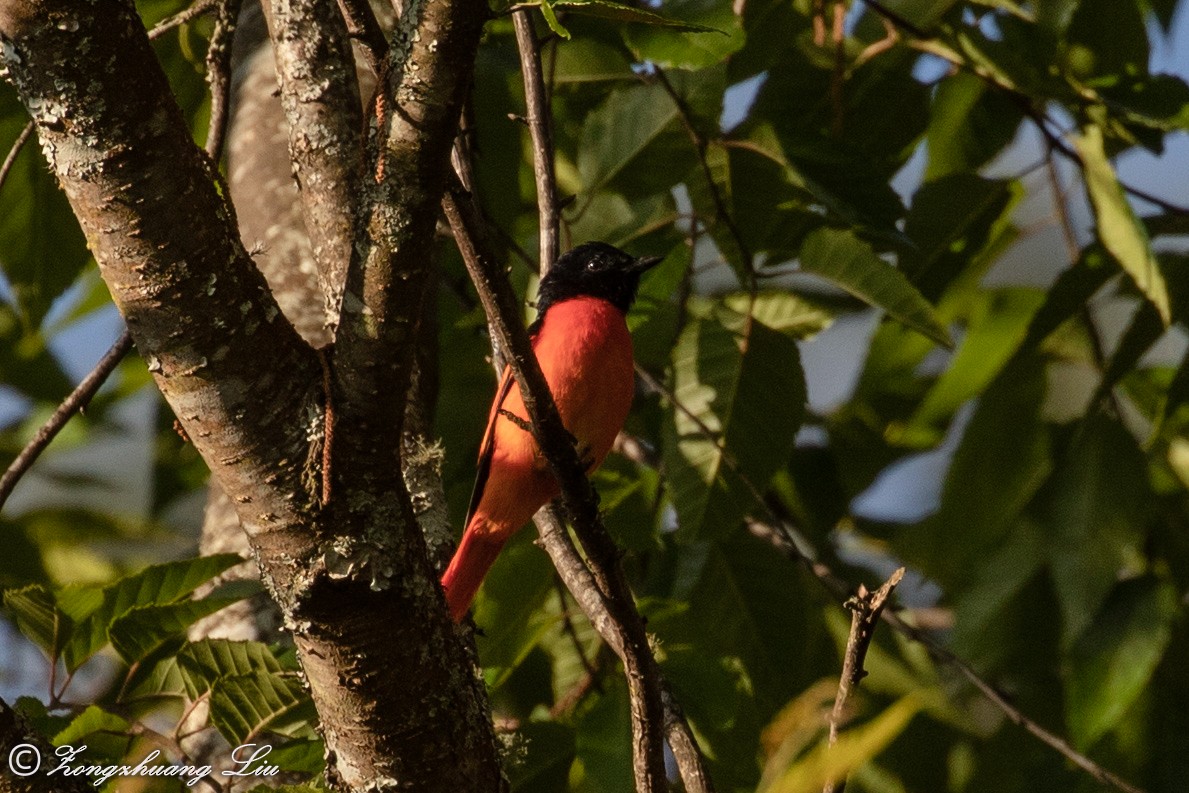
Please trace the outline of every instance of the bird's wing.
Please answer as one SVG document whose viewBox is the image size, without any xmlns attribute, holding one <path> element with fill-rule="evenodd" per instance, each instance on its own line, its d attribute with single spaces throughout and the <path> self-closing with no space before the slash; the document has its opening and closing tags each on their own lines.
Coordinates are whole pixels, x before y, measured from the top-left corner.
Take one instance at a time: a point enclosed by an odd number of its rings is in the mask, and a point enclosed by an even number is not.
<svg viewBox="0 0 1189 793">
<path fill-rule="evenodd" d="M 490 413 L 481 443 L 476 476 L 466 517 L 463 525 L 464 529 L 469 525 L 481 500 L 489 474 L 495 446 L 495 426 L 502 406 L 515 381 L 510 367 L 505 366 Z"/>
</svg>

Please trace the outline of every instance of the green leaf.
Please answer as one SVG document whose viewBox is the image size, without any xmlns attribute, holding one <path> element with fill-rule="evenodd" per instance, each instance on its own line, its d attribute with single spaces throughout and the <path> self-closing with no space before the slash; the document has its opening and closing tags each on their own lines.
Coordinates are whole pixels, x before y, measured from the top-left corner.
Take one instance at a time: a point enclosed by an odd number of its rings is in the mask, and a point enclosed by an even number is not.
<svg viewBox="0 0 1189 793">
<path fill-rule="evenodd" d="M 815 793 L 831 782 L 845 779 L 851 771 L 880 754 L 894 739 L 902 733 L 921 707 L 918 697 L 910 694 L 894 703 L 868 723 L 852 727 L 840 734 L 837 743 L 830 748 L 822 743 L 807 756 L 790 767 L 770 785 L 763 786 L 762 793 Z"/>
<path fill-rule="evenodd" d="M 1086 189 L 1096 218 L 1098 235 L 1103 245 L 1114 257 L 1156 308 L 1165 324 L 1170 321 L 1170 301 L 1164 277 L 1151 247 L 1146 230 L 1139 221 L 1126 197 L 1104 149 L 1102 128 L 1089 123 L 1074 140 L 1082 161 Z"/>
<path fill-rule="evenodd" d="M 735 14 L 732 5 L 714 0 L 669 0 L 662 5 L 665 12 L 686 22 L 692 32 L 673 32 L 660 27 L 630 27 L 622 31 L 625 43 L 638 60 L 651 62 L 663 68 L 699 69 L 719 63 L 743 47 L 745 38 L 741 21 Z"/>
<path fill-rule="evenodd" d="M 1147 461 L 1137 442 L 1123 426 L 1098 412 L 1086 420 L 1054 474 L 1049 487 L 1045 513 L 1048 518 L 1050 543 L 1049 554 L 1050 566 L 1063 618 L 1062 637 L 1067 647 L 1085 630 L 1123 573 L 1143 568 L 1144 525 L 1153 497 L 1148 487 Z"/>
<path fill-rule="evenodd" d="M 633 85 L 613 91 L 602 104 L 588 115 L 583 126 L 577 162 L 585 192 L 592 192 L 601 188 L 638 161 L 645 151 L 654 151 L 656 147 L 691 147 L 680 128 L 678 108 L 661 85 Z M 656 167 L 656 161 L 649 159 L 649 169 Z M 679 179 L 682 174 L 676 174 L 671 180 Z"/>
<path fill-rule="evenodd" d="M 43 587 L 35 585 L 18 590 L 10 590 L 3 593 L 4 608 L 12 615 L 19 631 L 44 651 L 52 662 L 56 662 L 74 629 L 73 621 L 56 604 L 53 595 Z"/>
<path fill-rule="evenodd" d="M 319 739 L 303 739 L 290 741 L 280 746 L 274 747 L 263 761 L 289 772 L 321 775 L 325 768 L 326 751 L 324 742 Z"/>
<path fill-rule="evenodd" d="M 296 719 L 310 718 L 314 715 L 312 703 L 298 680 L 263 671 L 257 671 L 249 674 L 218 678 L 211 688 L 211 720 L 227 740 L 235 745 L 244 744 L 267 728 L 273 728 Z"/>
<path fill-rule="evenodd" d="M 852 232 L 828 228 L 824 228 L 813 232 L 807 237 L 801 250 L 800 266 L 803 271 L 826 278 L 862 300 L 882 309 L 894 318 L 946 347 L 953 347 L 953 341 L 928 302 L 901 272 L 875 254 L 871 246 L 857 238 Z"/>
<path fill-rule="evenodd" d="M 561 0 L 552 4 L 553 8 L 565 10 L 566 12 L 619 22 L 671 29 L 681 31 L 705 33 L 725 33 L 722 29 L 679 19 L 675 19 L 631 6 L 604 0 Z"/>
<path fill-rule="evenodd" d="M 614 81 L 633 81 L 637 78 L 631 69 L 631 63 L 620 50 L 592 38 L 580 37 L 558 46 L 552 66 L 552 77 L 556 84 L 561 85 Z"/>
<path fill-rule="evenodd" d="M 1070 70 L 1079 77 L 1092 80 L 1094 84 L 1113 84 L 1125 78 L 1146 74 L 1150 53 L 1143 15 L 1137 2 L 1121 2 L 1117 0 L 1080 0 L 1066 32 L 1066 62 Z"/>
<path fill-rule="evenodd" d="M 208 597 L 200 600 L 184 600 L 176 603 L 134 607 L 111 622 L 108 630 L 109 638 L 114 648 L 126 662 L 130 664 L 145 659 L 169 643 L 183 637 L 187 628 L 195 622 L 238 601 L 242 598 Z"/>
<path fill-rule="evenodd" d="M 575 757 L 575 732 L 572 727 L 552 722 L 531 722 L 521 726 L 516 736 L 527 743 L 525 758 L 508 769 L 511 793 L 537 793 L 543 791 L 560 791 L 569 789 L 568 784 L 570 769 Z"/>
<path fill-rule="evenodd" d="M 1030 288 L 1008 288 L 980 294 L 957 354 L 918 407 L 912 422 L 924 426 L 937 424 L 949 418 L 965 402 L 981 393 L 995 378 L 1016 352 L 1024 338 L 1032 318 L 1044 299 L 1044 293 Z"/>
<path fill-rule="evenodd" d="M 123 718 L 105 711 L 97 705 L 90 705 L 83 712 L 73 719 L 66 728 L 53 737 L 52 742 L 55 746 L 75 745 L 94 733 L 101 732 L 126 733 L 130 727 L 129 723 Z"/>
<path fill-rule="evenodd" d="M 929 159 L 925 175 L 927 181 L 961 173 L 972 174 L 986 164 L 1012 141 L 1023 117 L 1021 110 L 1008 95 L 989 86 L 985 80 L 970 71 L 958 71 L 941 82 L 935 95 L 927 133 Z"/>
<path fill-rule="evenodd" d="M 0 264 L 16 299 L 23 329 L 28 332 L 39 327 L 52 302 L 73 283 L 90 259 L 85 240 L 68 202 L 59 187 L 43 156 L 35 133 L 17 157 L 0 191 Z M 6 154 L 29 119 L 6 84 L 0 91 L 0 150 Z"/>
<path fill-rule="evenodd" d="M 1147 685 L 1169 642 L 1172 624 L 1178 613 L 1178 597 L 1174 587 L 1150 576 L 1118 584 L 1101 613 L 1074 646 L 1069 656 L 1066 713 L 1075 744 L 1083 748 L 1091 746 L 1120 719 Z"/>
<path fill-rule="evenodd" d="M 1064 323 L 1076 315 L 1096 292 L 1117 272 L 1107 264 L 1105 253 L 1095 245 L 1083 251 L 1082 255 L 1074 265 L 1063 271 L 1049 289 L 1044 303 L 1034 316 L 1022 346 L 1025 351 L 1033 350 Z"/>
<path fill-rule="evenodd" d="M 946 475 L 938 511 L 921 522 L 898 531 L 894 541 L 897 551 L 947 588 L 959 588 L 974 565 L 1005 539 L 1018 516 L 1047 478 L 1051 467 L 1048 432 L 1040 416 L 1045 390 L 1043 367 L 1034 356 L 1015 359 L 980 397 Z"/>
<path fill-rule="evenodd" d="M 65 659 L 68 671 L 73 671 L 96 652 L 106 646 L 109 640 L 108 631 L 114 622 L 134 608 L 173 603 L 187 596 L 200 585 L 243 561 L 237 554 L 221 554 L 151 566 L 140 572 L 117 581 L 103 590 L 103 603 L 81 622 L 65 649 Z"/>
<path fill-rule="evenodd" d="M 1010 227 L 1011 216 L 1024 194 L 1019 183 L 984 179 L 973 174 L 957 173 L 925 183 L 914 196 L 904 231 L 916 246 L 901 253 L 900 269 L 928 300 L 937 302 L 956 279 L 965 284 L 978 281 L 993 257 L 981 255 Z"/>
<path fill-rule="evenodd" d="M 502 684 L 555 621 L 541 610 L 542 605 L 553 590 L 553 569 L 546 555 L 534 546 L 528 533 L 522 533 L 505 547 L 486 579 L 476 604 L 475 623 L 484 629 L 477 642 L 482 664 L 488 672 L 488 685 L 494 688 Z"/>
<path fill-rule="evenodd" d="M 729 534 L 754 502 L 750 491 L 741 476 L 762 490 L 776 470 L 787 462 L 803 412 L 806 391 L 796 342 L 744 313 L 714 303 L 706 317 L 690 323 L 681 334 L 673 353 L 674 396 L 681 409 L 670 405 L 665 424 L 664 455 L 666 474 L 684 538 Z"/>
<path fill-rule="evenodd" d="M 235 641 L 227 639 L 206 639 L 189 643 L 177 654 L 177 662 L 190 699 L 195 700 L 210 690 L 215 681 L 223 677 L 245 675 L 256 671 L 281 672 L 282 667 L 270 649 L 264 643 L 253 641 Z"/>
<path fill-rule="evenodd" d="M 620 675 L 604 682 L 604 691 L 579 718 L 576 724 L 575 763 L 570 775 L 571 783 L 578 781 L 574 789 L 594 791 L 633 791 L 631 722 L 626 688 Z"/>
</svg>

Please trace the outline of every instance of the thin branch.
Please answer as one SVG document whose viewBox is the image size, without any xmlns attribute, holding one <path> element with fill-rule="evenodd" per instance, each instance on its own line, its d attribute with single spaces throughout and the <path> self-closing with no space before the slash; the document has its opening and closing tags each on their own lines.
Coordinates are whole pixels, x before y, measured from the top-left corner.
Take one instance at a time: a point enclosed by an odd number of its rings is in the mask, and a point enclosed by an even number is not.
<svg viewBox="0 0 1189 793">
<path fill-rule="evenodd" d="M 29 121 L 15 140 L 9 152 L 0 168 L 0 187 L 2 187 L 23 147 L 32 136 L 35 128 L 34 121 Z"/>
<path fill-rule="evenodd" d="M 546 273 L 558 256 L 559 213 L 551 126 L 551 110 L 543 79 L 539 46 L 534 27 L 532 11 L 522 10 L 514 13 L 513 18 L 522 71 L 527 111 L 527 120 L 532 142 L 539 217 L 539 261 L 541 276 Z"/>
<path fill-rule="evenodd" d="M 340 10 L 346 22 L 348 35 L 362 44 L 372 70 L 378 77 L 383 69 L 383 63 L 389 52 L 389 44 L 386 36 L 374 13 L 368 0 L 339 0 Z"/>
<path fill-rule="evenodd" d="M 717 220 L 725 225 L 745 264 L 749 275 L 747 287 L 752 293 L 757 289 L 757 283 L 754 269 L 753 254 L 728 208 L 715 180 L 707 156 L 709 142 L 700 132 L 694 122 L 692 113 L 669 80 L 663 69 L 656 67 L 655 72 L 658 80 L 677 108 L 679 117 L 694 147 L 714 205 Z"/>
<path fill-rule="evenodd" d="M 168 31 L 181 26 L 210 11 L 220 4 L 220 0 L 201 0 L 188 8 L 174 15 L 163 20 L 147 32 L 150 40 L 154 39 Z"/>
<path fill-rule="evenodd" d="M 242 0 L 222 0 L 219 4 L 215 24 L 206 58 L 207 77 L 211 98 L 211 110 L 205 149 L 217 168 L 222 156 L 227 125 L 230 90 L 232 46 Z"/>
<path fill-rule="evenodd" d="M 85 408 L 107 378 L 132 347 L 131 334 L 125 330 L 96 366 L 62 402 L 8 467 L 0 479 L 0 510 L 2 508 L 17 483 L 66 424 L 76 413 Z"/>
<path fill-rule="evenodd" d="M 336 6 L 316 0 L 271 0 L 271 11 L 267 18 L 288 129 L 289 151 L 301 198 L 303 215 L 317 269 L 319 284 L 326 304 L 328 325 L 336 326 L 348 262 L 351 255 L 360 200 L 358 187 L 363 174 L 362 116 L 358 80 L 345 19 Z"/>
<path fill-rule="evenodd" d="M 828 746 L 836 745 L 840 726 L 846 717 L 850 697 L 867 673 L 863 667 L 865 658 L 881 614 L 890 596 L 903 577 L 906 568 L 900 567 L 874 592 L 868 592 L 861 583 L 855 596 L 844 604 L 852 611 L 851 627 L 845 651 L 839 685 L 829 722 Z M 843 778 L 825 785 L 823 793 L 843 793 L 847 781 Z"/>
<path fill-rule="evenodd" d="M 562 423 L 523 326 L 512 318 L 519 318 L 519 304 L 503 271 L 488 253 L 480 218 L 457 178 L 443 197 L 443 207 L 493 329 L 506 355 L 532 423 L 533 434 L 561 487 L 567 511 L 590 560 L 583 564 L 553 507 L 540 510 L 536 519 L 543 544 L 576 599 L 587 613 L 602 611 L 606 618 L 592 617 L 592 623 L 623 659 L 631 696 L 634 770 L 639 793 L 658 793 L 667 790 L 662 735 L 664 712 L 659 677 L 644 628 L 619 563 L 619 551 L 601 523 L 595 495 L 571 438 Z M 579 581 L 586 585 L 570 586 Z"/>
</svg>

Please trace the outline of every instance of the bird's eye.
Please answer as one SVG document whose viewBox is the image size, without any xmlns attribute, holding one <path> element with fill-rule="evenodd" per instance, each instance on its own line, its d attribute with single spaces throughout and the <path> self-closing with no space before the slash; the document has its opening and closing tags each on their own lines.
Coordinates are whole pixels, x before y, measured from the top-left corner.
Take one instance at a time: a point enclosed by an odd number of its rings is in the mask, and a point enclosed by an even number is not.
<svg viewBox="0 0 1189 793">
<path fill-rule="evenodd" d="M 600 263 L 598 259 L 593 259 L 587 263 L 586 268 L 587 271 L 594 272 L 600 269 Z"/>
</svg>

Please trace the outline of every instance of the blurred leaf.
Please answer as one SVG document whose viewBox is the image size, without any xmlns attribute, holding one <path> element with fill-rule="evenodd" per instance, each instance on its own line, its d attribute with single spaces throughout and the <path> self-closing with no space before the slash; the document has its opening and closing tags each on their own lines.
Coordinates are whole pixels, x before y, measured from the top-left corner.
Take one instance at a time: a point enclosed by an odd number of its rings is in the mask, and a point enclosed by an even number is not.
<svg viewBox="0 0 1189 793">
<path fill-rule="evenodd" d="M 508 770 L 508 776 L 511 783 L 511 793 L 568 793 L 570 769 L 575 757 L 575 731 L 571 727 L 551 722 L 530 722 L 521 726 L 516 736 L 526 743 L 525 756 Z"/>
<path fill-rule="evenodd" d="M 875 254 L 871 247 L 848 231 L 825 228 L 813 232 L 807 237 L 801 250 L 800 265 L 802 271 L 818 275 L 831 281 L 862 300 L 885 311 L 894 318 L 946 347 L 953 347 L 953 341 L 928 302 L 901 272 Z"/>
<path fill-rule="evenodd" d="M 1062 640 L 1070 646 L 1090 623 L 1124 571 L 1142 566 L 1143 528 L 1152 498 L 1148 486 L 1146 458 L 1135 440 L 1123 426 L 1097 413 L 1086 419 L 1056 471 L 1046 492 L 1050 564 L 1063 618 Z"/>
<path fill-rule="evenodd" d="M 223 677 L 215 681 L 211 689 L 211 720 L 227 740 L 234 745 L 245 744 L 266 729 L 275 729 L 282 723 L 314 717 L 312 703 L 298 680 L 263 671 L 257 671 L 249 674 Z"/>
<path fill-rule="evenodd" d="M 1120 2 L 1116 0 L 1080 0 L 1066 31 L 1066 61 L 1072 72 L 1083 79 L 1093 78 L 1095 84 L 1111 84 L 1127 77 L 1146 73 L 1149 59 L 1149 46 L 1142 12 L 1137 2 Z"/>
<path fill-rule="evenodd" d="M 321 776 L 326 766 L 326 750 L 324 742 L 320 739 L 297 739 L 274 747 L 262 761 L 287 771 Z"/>
<path fill-rule="evenodd" d="M 190 625 L 240 600 L 240 598 L 207 597 L 199 600 L 186 600 L 166 605 L 135 606 L 111 622 L 108 631 L 109 638 L 114 648 L 127 663 L 132 664 L 142 660 L 153 654 L 170 642 L 181 638 Z"/>
<path fill-rule="evenodd" d="M 0 383 L 16 389 L 29 398 L 43 400 L 56 404 L 70 392 L 73 385 L 62 369 L 56 358 L 46 347 L 44 338 L 39 334 L 27 330 L 24 326 L 27 318 L 20 318 L 7 302 L 0 302 Z"/>
<path fill-rule="evenodd" d="M 906 728 L 909 722 L 921 707 L 916 697 L 908 695 L 893 704 L 869 722 L 861 726 L 854 726 L 841 733 L 836 744 L 832 747 L 821 744 L 807 756 L 790 767 L 770 785 L 763 787 L 763 793 L 816 793 L 831 781 L 844 779 L 854 769 L 877 756 Z"/>
<path fill-rule="evenodd" d="M 1072 736 L 1076 745 L 1083 748 L 1091 746 L 1116 723 L 1148 683 L 1169 641 L 1172 621 L 1178 615 L 1177 592 L 1166 583 L 1150 576 L 1118 584 L 1101 613 L 1073 647 L 1068 660 L 1069 671 L 1066 710 Z"/>
<path fill-rule="evenodd" d="M 610 793 L 633 790 L 632 765 L 632 742 L 627 692 L 620 676 L 605 681 L 603 693 L 592 700 L 576 722 L 575 763 L 571 775 L 571 785 L 575 793 Z"/>
<path fill-rule="evenodd" d="M 1096 218 L 1098 235 L 1103 245 L 1114 257 L 1156 308 L 1165 324 L 1170 321 L 1170 301 L 1163 274 L 1151 249 L 1147 234 L 1128 201 L 1105 152 L 1101 127 L 1089 123 L 1074 140 L 1082 160 L 1085 184 Z"/>
<path fill-rule="evenodd" d="M 1044 298 L 1044 294 L 1035 289 L 1015 288 L 983 292 L 972 312 L 967 330 L 953 359 L 918 407 L 912 421 L 924 425 L 936 424 L 948 419 L 963 403 L 983 392 L 1016 352 L 1025 336 L 1031 320 Z"/>
<path fill-rule="evenodd" d="M 711 14 L 706 13 L 695 0 L 686 0 L 682 3 L 671 3 L 663 7 L 666 12 L 673 11 L 676 17 L 658 14 L 632 6 L 605 0 L 561 0 L 550 4 L 553 8 L 576 14 L 589 16 L 624 23 L 630 23 L 648 28 L 664 28 L 680 31 L 724 34 L 725 28 L 706 24 L 704 20 L 716 18 Z M 637 28 L 625 28 L 626 32 Z M 684 10 L 693 12 L 685 15 Z"/>
<path fill-rule="evenodd" d="M 554 572 L 547 556 L 531 542 L 530 532 L 521 532 L 501 553 L 485 580 L 475 607 L 474 620 L 484 631 L 477 641 L 480 657 L 488 675 L 488 685 L 494 689 L 502 684 L 538 641 L 541 635 L 554 621 L 540 610 L 547 597 L 553 592 Z"/>
<path fill-rule="evenodd" d="M 1043 304 L 1035 314 L 1029 326 L 1027 335 L 1021 347 L 1025 351 L 1032 351 L 1063 324 L 1080 312 L 1090 299 L 1116 272 L 1112 267 L 1108 266 L 1104 252 L 1095 245 L 1083 251 L 1081 257 L 1070 267 L 1062 271 L 1055 282 L 1049 289 Z"/>
<path fill-rule="evenodd" d="M 1165 332 L 1165 328 L 1157 311 L 1151 303 L 1145 301 L 1140 304 L 1118 343 L 1107 364 L 1100 383 L 1092 402 L 1096 404 L 1108 393 L 1130 372 L 1137 366 L 1143 356 Z"/>
<path fill-rule="evenodd" d="M 706 318 L 691 322 L 683 331 L 673 351 L 674 400 L 665 425 L 664 457 L 666 473 L 683 537 L 724 536 L 735 528 L 754 499 L 740 477 L 745 477 L 761 490 L 790 454 L 804 408 L 805 386 L 797 346 L 791 339 L 744 314 L 715 303 Z"/>
<path fill-rule="evenodd" d="M 37 585 L 18 590 L 8 590 L 3 593 L 3 604 L 5 609 L 13 618 L 19 631 L 44 651 L 52 663 L 56 661 L 74 631 L 74 622 L 56 604 L 53 595 L 44 587 Z"/>
<path fill-rule="evenodd" d="M 1020 108 L 1003 92 L 995 90 L 983 79 L 969 71 L 958 71 L 941 82 L 934 98 L 927 136 L 929 158 L 925 178 L 928 183 L 940 178 L 964 173 L 972 175 L 1011 143 L 1023 117 Z"/>
<path fill-rule="evenodd" d="M 103 603 L 86 617 L 79 619 L 79 625 L 65 651 L 67 670 L 73 671 L 92 655 L 107 644 L 109 628 L 121 617 L 134 608 L 172 603 L 185 597 L 201 584 L 243 561 L 237 554 L 221 554 L 150 566 L 139 573 L 126 577 L 103 589 Z"/>
<path fill-rule="evenodd" d="M 976 280 L 980 269 L 974 266 L 978 256 L 1002 228 L 1010 224 L 1010 217 L 1024 194 L 1018 182 L 989 180 L 970 174 L 956 173 L 927 182 L 915 193 L 904 231 L 916 246 L 901 253 L 900 269 L 928 300 L 936 302 L 958 277 L 967 282 Z"/>
<path fill-rule="evenodd" d="M 0 263 L 20 309 L 21 325 L 26 332 L 36 331 L 53 301 L 72 284 L 90 259 L 84 238 L 67 200 L 59 188 L 44 158 L 35 134 L 19 154 L 0 191 Z M 29 119 L 6 84 L 0 88 L 0 151 L 7 152 Z"/>
<path fill-rule="evenodd" d="M 556 47 L 552 70 L 553 79 L 557 84 L 582 83 L 608 81 L 634 81 L 636 77 L 627 58 L 616 48 L 592 38 L 579 37 Z"/>
<path fill-rule="evenodd" d="M 1039 417 L 1045 391 L 1044 369 L 1034 357 L 1016 358 L 982 394 L 965 430 L 945 478 L 940 505 L 935 514 L 898 532 L 894 542 L 898 552 L 946 588 L 959 588 L 974 565 L 1002 542 L 1016 518 L 1047 478 L 1051 467 L 1048 431 Z"/>
<path fill-rule="evenodd" d="M 719 63 L 743 47 L 745 38 L 741 21 L 735 14 L 731 5 L 713 0 L 667 0 L 660 5 L 666 15 L 687 22 L 686 29 L 697 32 L 675 33 L 663 28 L 638 26 L 623 29 L 624 41 L 638 60 L 651 62 L 663 68 L 699 69 Z"/>
<path fill-rule="evenodd" d="M 283 669 L 272 652 L 265 644 L 253 641 L 235 641 L 227 639 L 205 639 L 189 643 L 177 654 L 177 662 L 186 686 L 187 694 L 191 700 L 195 700 L 210 690 L 215 681 L 222 677 L 244 675 L 256 671 L 279 672 Z"/>
<path fill-rule="evenodd" d="M 583 127 L 578 159 L 578 165 L 585 191 L 592 192 L 602 187 L 632 164 L 651 146 L 690 146 L 680 129 L 678 108 L 660 84 L 630 86 L 613 90 L 601 105 L 590 113 Z"/>
</svg>

